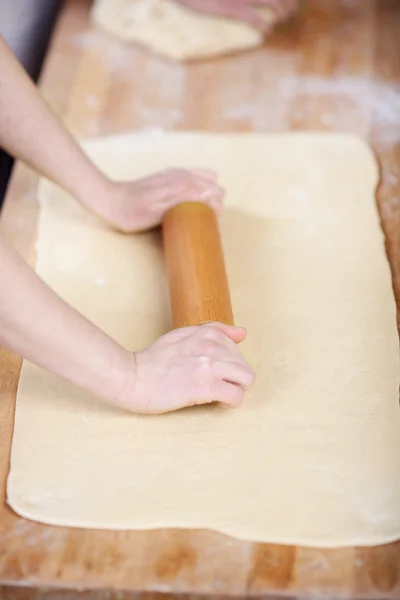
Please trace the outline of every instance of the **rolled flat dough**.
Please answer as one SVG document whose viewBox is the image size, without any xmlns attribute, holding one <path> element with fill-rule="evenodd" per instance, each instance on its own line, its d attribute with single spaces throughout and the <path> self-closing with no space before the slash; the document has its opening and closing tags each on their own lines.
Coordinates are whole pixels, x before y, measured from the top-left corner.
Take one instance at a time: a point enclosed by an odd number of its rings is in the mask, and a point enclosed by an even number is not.
<svg viewBox="0 0 400 600">
<path fill-rule="evenodd" d="M 253 48 L 262 44 L 263 36 L 256 30 L 244 23 L 220 17 L 211 16 L 193 11 L 171 0 L 96 0 L 92 12 L 92 18 L 97 25 L 121 39 L 141 44 L 152 50 L 169 58 L 181 61 L 199 59 Z M 276 19 L 274 13 L 268 9 L 262 9 L 262 16 L 271 23 Z"/>
<path fill-rule="evenodd" d="M 251 540 L 322 546 L 378 544 L 400 537 L 400 465 L 399 352 L 391 278 L 374 199 L 378 170 L 371 152 L 363 142 L 348 136 L 327 134 L 245 135 L 165 134 L 142 133 L 87 143 L 87 152 L 109 175 L 124 179 L 142 176 L 174 165 L 214 167 L 228 192 L 221 226 L 236 322 L 248 327 L 248 339 L 241 348 L 259 376 L 240 410 L 225 410 L 213 405 L 160 416 L 135 416 L 102 405 L 99 401 L 25 362 L 20 379 L 7 499 L 18 514 L 46 523 L 84 527 L 135 529 L 167 527 L 208 528 Z M 121 235 L 100 225 L 61 190 L 45 181 L 41 188 L 37 271 L 58 293 L 131 350 L 144 347 L 169 328 L 171 323 L 160 238 L 155 232 L 132 236 Z"/>
</svg>

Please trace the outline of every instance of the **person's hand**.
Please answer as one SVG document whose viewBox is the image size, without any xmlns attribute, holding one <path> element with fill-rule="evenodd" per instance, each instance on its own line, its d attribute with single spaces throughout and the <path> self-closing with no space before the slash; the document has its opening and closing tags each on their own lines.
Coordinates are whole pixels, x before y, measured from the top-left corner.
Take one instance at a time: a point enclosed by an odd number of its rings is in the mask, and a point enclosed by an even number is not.
<svg viewBox="0 0 400 600">
<path fill-rule="evenodd" d="M 204 404 L 216 401 L 227 407 L 238 407 L 242 403 L 245 391 L 253 382 L 255 376 L 252 369 L 243 358 L 236 344 L 246 338 L 246 331 L 242 328 L 213 323 L 208 325 L 177 329 L 161 337 L 146 349 L 133 355 L 135 363 L 131 378 L 122 387 L 119 395 L 116 399 L 117 404 L 136 413 L 151 414 L 165 413 L 189 406 Z"/>
<path fill-rule="evenodd" d="M 114 182 L 108 181 L 103 187 L 101 192 L 92 194 L 89 200 L 83 202 L 120 230 L 126 232 L 138 231 L 152 228 L 160 223 L 166 211 L 176 205 L 186 201 L 199 201 L 211 206 L 218 214 L 221 208 L 224 192 L 217 183 L 217 176 L 213 171 L 199 169 L 195 170 L 175 169 L 157 173 L 151 176 L 131 182 Z"/>
<path fill-rule="evenodd" d="M 273 10 L 276 16 L 278 22 L 284 21 L 292 15 L 297 9 L 299 4 L 299 0 L 175 0 L 180 4 L 196 11 L 214 15 L 227 17 L 245 22 L 265 34 L 270 31 L 271 26 L 261 15 L 257 9 L 268 8 Z"/>
</svg>

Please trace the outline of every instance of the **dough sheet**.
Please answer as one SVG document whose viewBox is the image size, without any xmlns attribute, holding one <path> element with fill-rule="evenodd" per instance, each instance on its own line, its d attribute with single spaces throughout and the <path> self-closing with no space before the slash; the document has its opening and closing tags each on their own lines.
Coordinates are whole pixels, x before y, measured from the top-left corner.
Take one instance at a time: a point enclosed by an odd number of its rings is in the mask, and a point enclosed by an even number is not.
<svg viewBox="0 0 400 600">
<path fill-rule="evenodd" d="M 201 59 L 253 48 L 262 45 L 263 35 L 246 23 L 194 11 L 172 0 L 96 0 L 92 12 L 92 20 L 104 30 L 127 42 L 136 42 L 159 54 L 178 61 Z M 260 9 L 261 15 L 272 24 L 276 18 L 271 9 Z"/>
<path fill-rule="evenodd" d="M 84 148 L 104 171 L 116 179 L 136 178 L 173 166 L 214 168 L 227 191 L 226 206 L 221 219 L 221 230 L 236 322 L 248 328 L 248 338 L 241 349 L 259 375 L 240 410 L 226 410 L 213 405 L 160 416 L 136 416 L 112 408 L 24 361 L 19 383 L 7 502 L 19 515 L 45 523 L 105 529 L 206 528 L 248 540 L 317 546 L 372 545 L 400 538 L 400 459 L 399 344 L 390 271 L 374 198 L 379 171 L 368 145 L 354 137 L 334 134 L 222 135 L 154 132 L 133 134 L 89 142 Z M 162 248 L 158 231 L 127 236 L 108 229 L 57 187 L 45 180 L 41 185 L 36 269 L 39 275 L 66 300 L 130 350 L 141 349 L 172 327 Z"/>
</svg>

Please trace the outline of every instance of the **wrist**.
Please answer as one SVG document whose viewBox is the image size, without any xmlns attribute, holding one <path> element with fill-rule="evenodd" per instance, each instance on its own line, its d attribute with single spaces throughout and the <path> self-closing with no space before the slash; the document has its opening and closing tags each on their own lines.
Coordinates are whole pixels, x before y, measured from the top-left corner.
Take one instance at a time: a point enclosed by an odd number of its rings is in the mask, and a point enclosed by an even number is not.
<svg viewBox="0 0 400 600">
<path fill-rule="evenodd" d="M 111 198 L 115 184 L 102 173 L 94 167 L 93 173 L 82 181 L 78 182 L 74 195 L 80 203 L 92 212 L 104 219 L 109 220 L 110 218 L 110 212 Z"/>
<path fill-rule="evenodd" d="M 113 405 L 132 410 L 132 400 L 134 397 L 134 393 L 137 376 L 137 369 L 136 358 L 134 353 L 123 350 L 110 370 L 109 387 L 106 399 L 113 404 Z"/>
<path fill-rule="evenodd" d="M 112 405 L 127 408 L 127 403 L 125 399 L 134 386 L 136 378 L 136 367 L 134 355 L 111 338 L 96 328 L 92 333 L 89 346 L 81 343 L 78 357 L 74 352 L 74 364 L 67 364 L 65 374 L 71 382 L 87 391 L 94 396 L 100 398 Z"/>
</svg>

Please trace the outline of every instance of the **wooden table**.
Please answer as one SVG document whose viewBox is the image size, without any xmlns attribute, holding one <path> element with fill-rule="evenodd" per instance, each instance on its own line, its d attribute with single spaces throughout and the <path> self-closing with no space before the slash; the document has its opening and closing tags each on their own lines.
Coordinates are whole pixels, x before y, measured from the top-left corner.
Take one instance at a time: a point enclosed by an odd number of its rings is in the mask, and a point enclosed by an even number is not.
<svg viewBox="0 0 400 600">
<path fill-rule="evenodd" d="M 327 130 L 355 132 L 370 140 L 380 159 L 382 170 L 379 202 L 397 298 L 400 303 L 400 5 L 397 0 L 310 0 L 306 20 L 272 38 L 263 50 L 184 67 L 164 61 L 133 48 L 127 48 L 90 27 L 88 20 L 89 1 L 67 0 L 61 13 L 41 80 L 41 90 L 50 104 L 75 134 L 86 137 L 148 127 L 218 131 L 244 131 Z M 189 596 L 194 599 L 204 595 L 218 598 L 260 596 L 267 598 L 378 598 L 400 598 L 400 543 L 378 547 L 325 550 L 246 543 L 204 531 L 108 532 L 42 526 L 17 517 L 5 504 L 5 489 L 20 359 L 3 350 L 0 371 L 0 598 L 145 598 Z M 27 258 L 32 258 L 37 210 L 35 191 L 38 177 L 21 165 L 16 167 L 2 216 L 1 230 Z"/>
</svg>

